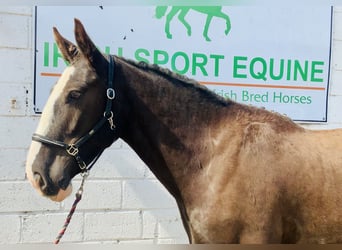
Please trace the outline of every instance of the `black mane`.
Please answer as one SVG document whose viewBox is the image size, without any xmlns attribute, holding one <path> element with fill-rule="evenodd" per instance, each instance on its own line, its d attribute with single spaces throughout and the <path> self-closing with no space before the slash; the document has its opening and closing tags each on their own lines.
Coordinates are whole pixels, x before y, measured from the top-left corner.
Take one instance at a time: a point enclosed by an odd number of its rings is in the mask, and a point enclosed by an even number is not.
<svg viewBox="0 0 342 250">
<path fill-rule="evenodd" d="M 206 85 L 201 84 L 197 81 L 184 75 L 181 75 L 168 69 L 169 68 L 162 67 L 156 64 L 150 64 L 142 61 L 138 62 L 133 60 L 121 57 L 124 61 L 142 70 L 152 72 L 167 79 L 175 85 L 190 89 L 199 93 L 202 98 L 220 105 L 221 106 L 225 106 L 229 105 L 232 101 L 230 99 L 226 99 L 216 94 L 205 86 Z"/>
</svg>

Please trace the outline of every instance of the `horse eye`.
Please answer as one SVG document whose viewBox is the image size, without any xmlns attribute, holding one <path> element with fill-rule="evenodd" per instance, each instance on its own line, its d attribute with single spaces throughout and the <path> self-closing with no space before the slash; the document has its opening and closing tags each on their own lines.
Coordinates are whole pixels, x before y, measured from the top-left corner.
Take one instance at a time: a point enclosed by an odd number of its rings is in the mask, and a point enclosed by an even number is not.
<svg viewBox="0 0 342 250">
<path fill-rule="evenodd" d="M 74 101 L 79 99 L 82 93 L 80 91 L 74 90 L 72 92 L 71 90 L 68 96 L 68 101 Z"/>
</svg>

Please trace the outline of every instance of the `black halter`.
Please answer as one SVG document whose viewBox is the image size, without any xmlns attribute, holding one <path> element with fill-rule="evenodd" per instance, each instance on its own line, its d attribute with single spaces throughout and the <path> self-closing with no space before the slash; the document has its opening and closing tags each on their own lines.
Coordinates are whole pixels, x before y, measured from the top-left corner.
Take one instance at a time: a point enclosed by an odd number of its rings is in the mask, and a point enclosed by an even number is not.
<svg viewBox="0 0 342 250">
<path fill-rule="evenodd" d="M 103 116 L 95 125 L 89 132 L 80 138 L 74 143 L 69 144 L 56 140 L 34 133 L 32 137 L 32 140 L 48 145 L 60 147 L 66 150 L 66 151 L 70 156 L 74 157 L 80 168 L 82 173 L 89 171 L 101 155 L 103 151 L 102 149 L 97 155 L 88 165 L 84 162 L 79 154 L 79 148 L 93 136 L 108 120 L 110 127 L 111 131 L 115 129 L 113 118 L 112 105 L 112 101 L 115 97 L 115 92 L 113 88 L 114 65 L 115 66 L 113 58 L 109 54 L 108 79 L 108 84 L 106 92 L 107 97 L 107 101 L 105 110 Z"/>
</svg>

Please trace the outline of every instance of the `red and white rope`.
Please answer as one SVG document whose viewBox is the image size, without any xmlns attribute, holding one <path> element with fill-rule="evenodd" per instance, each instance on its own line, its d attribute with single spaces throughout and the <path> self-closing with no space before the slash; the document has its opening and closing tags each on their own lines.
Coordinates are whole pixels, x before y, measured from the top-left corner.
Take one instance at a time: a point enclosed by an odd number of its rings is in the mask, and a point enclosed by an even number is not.
<svg viewBox="0 0 342 250">
<path fill-rule="evenodd" d="M 58 234 L 54 242 L 54 244 L 58 244 L 63 236 L 69 224 L 76 209 L 77 205 L 82 198 L 84 182 L 88 175 L 88 172 L 85 172 L 81 174 L 83 179 L 82 180 L 80 188 L 78 190 L 75 195 L 76 197 L 74 202 L 66 219 L 64 224 L 62 228 Z"/>
</svg>

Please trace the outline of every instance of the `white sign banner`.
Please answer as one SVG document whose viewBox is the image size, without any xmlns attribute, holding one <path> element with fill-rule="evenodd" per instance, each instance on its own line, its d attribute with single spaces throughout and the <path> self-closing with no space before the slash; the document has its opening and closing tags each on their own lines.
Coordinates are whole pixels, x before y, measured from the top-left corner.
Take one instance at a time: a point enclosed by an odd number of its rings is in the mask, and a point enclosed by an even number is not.
<svg viewBox="0 0 342 250">
<path fill-rule="evenodd" d="M 223 97 L 247 104 L 259 106 L 285 114 L 297 121 L 322 122 L 327 121 L 327 100 L 329 81 L 332 8 L 327 6 L 268 7 L 245 6 L 95 6 L 44 6 L 36 8 L 35 103 L 35 112 L 40 113 L 46 101 L 52 86 L 66 66 L 53 39 L 52 26 L 56 26 L 63 35 L 73 42 L 73 19 L 77 18 L 81 20 L 92 39 L 101 51 L 140 61 L 154 63 L 195 79 Z"/>
</svg>

